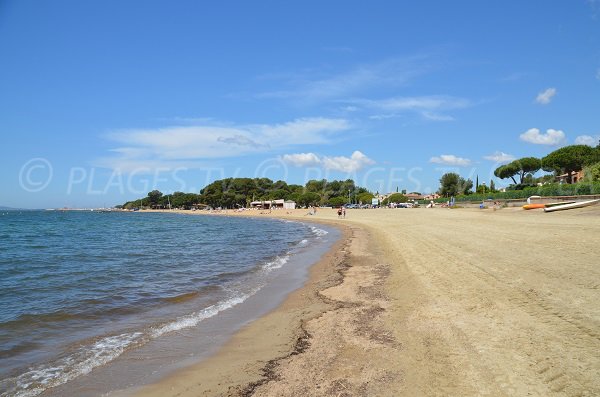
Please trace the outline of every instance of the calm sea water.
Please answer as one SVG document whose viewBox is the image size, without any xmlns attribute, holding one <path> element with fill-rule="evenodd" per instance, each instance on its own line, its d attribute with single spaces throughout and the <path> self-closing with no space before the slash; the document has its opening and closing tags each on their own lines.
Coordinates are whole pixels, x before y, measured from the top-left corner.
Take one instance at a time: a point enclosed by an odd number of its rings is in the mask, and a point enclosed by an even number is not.
<svg viewBox="0 0 600 397">
<path fill-rule="evenodd" d="M 126 351 L 138 348 L 164 335 L 201 324 L 205 320 L 245 301 L 268 283 L 270 275 L 285 266 L 292 255 L 298 255 L 327 232 L 308 224 L 258 219 L 160 214 L 38 211 L 9 211 L 0 214 L 0 395 L 5 396 L 32 396 L 86 374 L 98 367 L 109 363 Z"/>
</svg>

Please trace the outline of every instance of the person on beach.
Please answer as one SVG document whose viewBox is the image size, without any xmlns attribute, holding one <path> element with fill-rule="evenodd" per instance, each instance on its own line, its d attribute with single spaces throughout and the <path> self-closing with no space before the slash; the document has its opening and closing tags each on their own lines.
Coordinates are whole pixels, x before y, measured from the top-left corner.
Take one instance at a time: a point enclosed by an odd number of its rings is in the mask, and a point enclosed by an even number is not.
<svg viewBox="0 0 600 397">
<path fill-rule="evenodd" d="M 338 218 L 341 218 L 342 214 L 342 207 L 341 207 L 339 208 L 338 208 L 337 212 Z"/>
<path fill-rule="evenodd" d="M 346 216 L 346 208 L 344 207 L 342 207 L 342 217 L 345 218 Z"/>
</svg>

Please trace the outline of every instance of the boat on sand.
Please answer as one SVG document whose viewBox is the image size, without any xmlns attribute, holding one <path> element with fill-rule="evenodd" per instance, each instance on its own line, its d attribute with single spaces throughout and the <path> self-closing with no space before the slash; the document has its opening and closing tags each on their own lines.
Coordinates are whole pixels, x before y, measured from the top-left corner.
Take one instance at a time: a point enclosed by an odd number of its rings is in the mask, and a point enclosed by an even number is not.
<svg viewBox="0 0 600 397">
<path fill-rule="evenodd" d="M 548 208 L 544 208 L 544 212 L 549 212 L 565 210 L 585 207 L 589 206 L 594 205 L 600 202 L 600 199 L 596 199 L 594 200 L 590 200 L 566 204 L 558 205 Z"/>
<path fill-rule="evenodd" d="M 549 208 L 557 206 L 576 203 L 575 201 L 564 201 L 566 202 L 545 203 L 541 203 L 529 204 L 523 205 L 523 209 L 528 210 L 534 209 Z"/>
<path fill-rule="evenodd" d="M 526 210 L 536 209 L 545 208 L 546 206 L 546 205 L 541 203 L 538 203 L 534 204 L 529 204 L 523 205 L 523 209 Z"/>
</svg>

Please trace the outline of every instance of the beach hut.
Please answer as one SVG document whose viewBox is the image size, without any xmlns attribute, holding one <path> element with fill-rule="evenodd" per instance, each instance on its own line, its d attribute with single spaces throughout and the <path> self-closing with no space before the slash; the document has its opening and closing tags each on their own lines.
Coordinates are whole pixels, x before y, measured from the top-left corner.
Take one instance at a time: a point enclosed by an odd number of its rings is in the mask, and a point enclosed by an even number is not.
<svg viewBox="0 0 600 397">
<path fill-rule="evenodd" d="M 270 208 L 271 204 L 271 202 L 269 201 L 253 201 L 250 203 L 250 207 L 253 208 L 266 209 Z"/>
<path fill-rule="evenodd" d="M 275 200 L 253 201 L 249 204 L 251 208 L 270 209 L 295 209 L 296 204 L 294 201 L 281 199 Z"/>
</svg>

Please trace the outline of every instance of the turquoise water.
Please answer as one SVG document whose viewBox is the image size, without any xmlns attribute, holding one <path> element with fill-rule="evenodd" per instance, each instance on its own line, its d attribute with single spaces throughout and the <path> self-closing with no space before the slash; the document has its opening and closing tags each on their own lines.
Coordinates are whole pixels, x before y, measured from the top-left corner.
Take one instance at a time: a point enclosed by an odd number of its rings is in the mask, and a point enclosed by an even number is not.
<svg viewBox="0 0 600 397">
<path fill-rule="evenodd" d="M 140 347 L 157 338 L 182 329 L 199 326 L 203 321 L 245 301 L 268 283 L 270 275 L 287 264 L 291 257 L 327 232 L 307 224 L 260 219 L 162 214 L 37 211 L 11 211 L 0 214 L 0 363 L 0 394 L 5 395 L 36 395 L 51 387 L 58 386 L 109 363 L 125 352 Z"/>
</svg>

